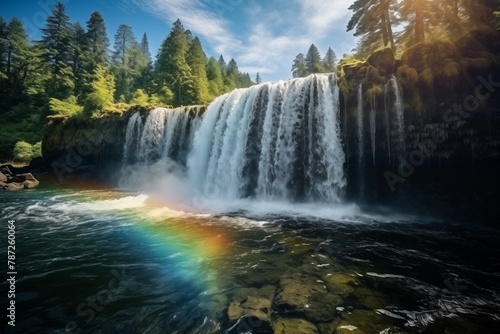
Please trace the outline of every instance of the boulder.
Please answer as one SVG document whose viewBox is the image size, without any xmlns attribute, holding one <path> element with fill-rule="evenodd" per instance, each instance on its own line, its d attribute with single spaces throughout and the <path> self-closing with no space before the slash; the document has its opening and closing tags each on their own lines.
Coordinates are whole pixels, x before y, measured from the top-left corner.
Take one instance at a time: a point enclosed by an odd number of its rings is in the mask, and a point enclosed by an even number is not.
<svg viewBox="0 0 500 334">
<path fill-rule="evenodd" d="M 343 300 L 339 295 L 329 293 L 324 282 L 313 276 L 306 276 L 299 273 L 295 273 L 281 278 L 279 284 L 279 289 L 273 304 L 273 312 L 280 315 L 289 316 L 298 316 L 316 322 L 327 322 L 332 321 L 335 317 L 336 311 L 336 307 L 342 304 Z"/>
<path fill-rule="evenodd" d="M 369 56 L 367 60 L 368 64 L 372 66 L 377 69 L 381 76 L 386 76 L 395 73 L 395 57 L 393 52 L 391 48 L 386 48 L 381 50 L 376 51 Z"/>
<path fill-rule="evenodd" d="M 13 174 L 8 166 L 2 165 L 0 168 L 0 189 L 4 190 L 13 191 L 24 189 L 31 189 L 36 188 L 39 184 L 39 182 L 31 173 Z"/>
<path fill-rule="evenodd" d="M 315 334 L 319 333 L 318 328 L 313 324 L 307 321 L 302 319 L 288 318 L 278 318 L 272 322 L 272 326 L 275 334 Z"/>
</svg>

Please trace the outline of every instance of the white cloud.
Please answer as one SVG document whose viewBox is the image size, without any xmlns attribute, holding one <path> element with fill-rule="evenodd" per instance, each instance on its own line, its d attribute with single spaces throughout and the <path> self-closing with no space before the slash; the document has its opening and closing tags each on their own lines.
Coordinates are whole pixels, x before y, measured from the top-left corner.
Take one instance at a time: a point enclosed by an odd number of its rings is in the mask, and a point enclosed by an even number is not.
<svg viewBox="0 0 500 334">
<path fill-rule="evenodd" d="M 307 28 L 308 33 L 313 34 L 321 38 L 331 30 L 335 23 L 344 20 L 352 14 L 347 8 L 352 4 L 352 0 L 337 0 L 333 1 L 317 0 L 307 0 L 309 1 L 295 0 L 300 7 L 301 14 L 301 20 Z"/>
<path fill-rule="evenodd" d="M 240 49 L 240 43 L 226 27 L 229 23 L 222 19 L 222 14 L 226 9 L 224 7 L 216 8 L 216 10 L 210 9 L 200 1 L 192 0 L 131 0 L 138 6 L 144 10 L 149 12 L 164 20 L 167 23 L 173 23 L 178 17 L 186 29 L 190 30 L 196 35 L 198 35 L 211 44 L 213 50 L 220 54 L 224 54 L 236 49 Z"/>
</svg>

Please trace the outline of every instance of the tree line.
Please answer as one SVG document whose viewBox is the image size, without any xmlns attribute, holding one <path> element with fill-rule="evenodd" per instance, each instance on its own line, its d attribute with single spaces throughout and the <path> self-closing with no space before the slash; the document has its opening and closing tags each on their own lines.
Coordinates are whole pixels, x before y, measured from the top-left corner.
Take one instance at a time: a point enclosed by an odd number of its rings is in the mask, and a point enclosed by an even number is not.
<svg viewBox="0 0 500 334">
<path fill-rule="evenodd" d="M 206 103 L 223 93 L 238 87 L 247 87 L 253 84 L 248 73 L 240 73 L 236 61 L 232 58 L 227 65 L 222 55 L 217 61 L 214 57 L 207 58 L 199 39 L 183 26 L 178 19 L 173 25 L 172 29 L 162 44 L 154 62 L 149 49 L 147 34 L 143 34 L 139 43 L 130 25 L 120 24 L 114 37 L 113 50 L 109 50 L 110 45 L 103 16 L 98 12 L 92 13 L 84 28 L 80 23 L 71 23 L 64 5 L 58 2 L 46 21 L 45 27 L 41 29 L 41 40 L 31 42 L 20 20 L 15 18 L 7 22 L 0 16 L 0 93 L 3 97 L 1 107 L 3 111 L 25 99 L 49 99 L 55 108 L 62 103 L 69 103 L 74 105 L 94 107 L 116 102 L 150 101 L 173 105 L 181 105 Z"/>
<path fill-rule="evenodd" d="M 155 60 L 151 56 L 147 34 L 143 34 L 139 42 L 130 25 L 120 24 L 114 36 L 114 42 L 111 49 L 103 16 L 98 12 L 93 12 L 84 27 L 79 23 L 72 23 L 63 4 L 58 1 L 46 21 L 39 40 L 31 41 L 21 21 L 16 17 L 7 22 L 0 16 L 0 159 L 7 159 L 15 143 L 24 140 L 33 144 L 41 139 L 43 125 L 47 115 L 53 114 L 90 116 L 95 111 L 114 107 L 116 103 L 164 105 L 178 106 L 208 103 L 216 97 L 235 88 L 249 87 L 254 84 L 248 73 L 241 73 L 234 58 L 227 63 L 221 54 L 218 59 L 206 56 L 199 38 L 195 36 L 177 20 L 161 45 Z M 258 75 L 257 84 L 262 79 Z"/>
<path fill-rule="evenodd" d="M 294 78 L 303 77 L 313 73 L 325 73 L 334 72 L 337 60 L 335 52 L 329 47 L 326 53 L 324 58 L 321 58 L 320 52 L 314 44 L 311 44 L 305 56 L 303 53 L 299 53 L 294 60 L 292 66 L 292 74 Z"/>
</svg>

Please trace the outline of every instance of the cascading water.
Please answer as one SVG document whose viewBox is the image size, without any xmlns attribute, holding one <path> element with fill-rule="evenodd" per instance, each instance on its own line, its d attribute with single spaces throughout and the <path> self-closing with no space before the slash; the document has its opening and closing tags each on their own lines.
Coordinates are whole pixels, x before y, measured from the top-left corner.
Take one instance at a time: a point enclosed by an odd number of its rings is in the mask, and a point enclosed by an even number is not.
<svg viewBox="0 0 500 334">
<path fill-rule="evenodd" d="M 149 113 L 144 123 L 139 112 L 137 112 L 130 117 L 126 132 L 126 138 L 124 148 L 124 165 L 129 165 L 135 163 L 140 163 L 146 165 L 151 164 L 161 159 L 168 158 L 182 165 L 186 164 L 187 156 L 191 147 L 193 136 L 200 123 L 199 119 L 200 107 L 195 107 L 170 109 L 162 108 L 156 108 Z"/>
<path fill-rule="evenodd" d="M 344 172 L 345 154 L 342 147 L 339 114 L 339 90 L 335 75 L 312 75 L 306 78 L 272 84 L 268 83 L 234 91 L 218 98 L 209 106 L 194 140 L 194 149 L 188 161 L 189 176 L 194 185 L 205 193 L 230 198 L 246 198 L 338 202 L 346 183 Z"/>
<path fill-rule="evenodd" d="M 370 102 L 370 127 L 371 145 L 372 153 L 373 165 L 375 165 L 376 151 L 376 101 L 375 97 L 372 97 L 372 99 Z"/>
<path fill-rule="evenodd" d="M 388 156 L 389 164 L 391 161 L 391 153 L 392 155 L 391 149 L 392 151 L 391 144 L 391 128 L 389 119 L 389 115 L 390 111 L 388 105 L 389 107 L 389 98 L 390 82 L 388 81 L 384 86 L 384 120 L 386 132 L 386 141 Z"/>
<path fill-rule="evenodd" d="M 123 165 L 134 163 L 140 151 L 140 139 L 143 128 L 143 124 L 141 116 L 139 112 L 135 112 L 129 119 L 126 131 L 126 135 L 124 147 L 123 160 Z"/>
<path fill-rule="evenodd" d="M 396 77 L 392 75 L 389 81 L 389 84 L 394 95 L 393 110 L 395 116 L 396 126 L 399 144 L 400 151 L 405 152 L 405 139 L 404 116 L 404 106 L 402 97 L 399 88 Z"/>
<path fill-rule="evenodd" d="M 364 140 L 364 136 L 363 131 L 364 133 L 363 120 L 363 94 L 362 83 L 358 86 L 357 105 L 357 126 L 358 148 L 358 160 L 361 165 L 361 161 L 362 163 L 364 153 L 363 144 Z"/>
</svg>

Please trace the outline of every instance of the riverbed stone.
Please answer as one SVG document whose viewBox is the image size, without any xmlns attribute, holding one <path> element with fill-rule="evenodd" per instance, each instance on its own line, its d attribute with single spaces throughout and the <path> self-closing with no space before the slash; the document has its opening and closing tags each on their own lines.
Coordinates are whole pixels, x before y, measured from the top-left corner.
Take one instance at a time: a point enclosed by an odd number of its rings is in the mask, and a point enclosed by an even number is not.
<svg viewBox="0 0 500 334">
<path fill-rule="evenodd" d="M 342 320 L 338 324 L 336 330 L 336 334 L 355 334 L 374 333 L 378 333 L 388 328 L 387 319 L 383 316 L 371 310 L 363 310 L 357 309 L 351 313 L 347 313 L 342 315 Z"/>
<path fill-rule="evenodd" d="M 273 303 L 273 311 L 278 314 L 283 315 L 292 315 L 302 317 L 310 320 L 314 322 L 328 322 L 334 320 L 336 313 L 336 307 L 342 304 L 342 298 L 338 295 L 329 293 L 323 281 L 314 276 L 308 276 L 298 273 L 294 273 L 284 276 L 280 279 L 278 291 Z"/>
<path fill-rule="evenodd" d="M 359 287 L 353 292 L 352 296 L 362 305 L 370 309 L 381 309 L 385 308 L 391 304 L 389 297 L 384 294 L 377 291 L 373 290 L 363 287 Z"/>
<path fill-rule="evenodd" d="M 328 273 L 324 275 L 323 274 L 322 278 L 329 290 L 335 293 L 345 297 L 354 292 L 357 284 L 356 277 L 348 274 L 342 273 Z"/>
<path fill-rule="evenodd" d="M 272 326 L 275 334 L 318 334 L 319 332 L 317 327 L 313 324 L 303 319 L 291 318 L 285 318 L 281 317 L 274 320 L 273 319 Z"/>
<path fill-rule="evenodd" d="M 271 302 L 269 299 L 263 298 L 248 297 L 241 303 L 237 301 L 233 301 L 230 305 L 228 309 L 228 314 L 229 320 L 236 320 L 244 316 L 252 316 L 266 322 L 270 322 Z"/>
</svg>

